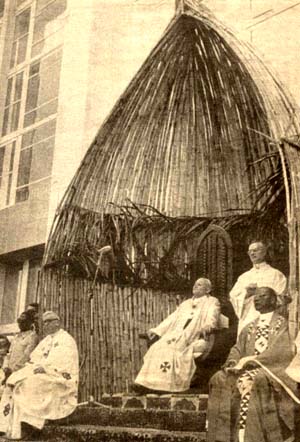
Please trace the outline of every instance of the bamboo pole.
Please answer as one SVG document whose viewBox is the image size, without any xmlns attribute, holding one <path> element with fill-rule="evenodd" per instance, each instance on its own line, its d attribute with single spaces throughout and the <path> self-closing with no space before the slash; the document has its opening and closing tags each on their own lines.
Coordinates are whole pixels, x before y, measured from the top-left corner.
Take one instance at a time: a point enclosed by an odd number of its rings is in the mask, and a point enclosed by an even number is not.
<svg viewBox="0 0 300 442">
<path fill-rule="evenodd" d="M 94 288 L 94 339 L 90 340 L 91 318 L 89 294 L 91 290 L 92 282 L 81 278 L 76 278 L 63 272 L 51 271 L 43 276 L 43 283 L 46 288 L 48 283 L 51 288 L 51 308 L 60 305 L 60 312 L 78 344 L 80 360 L 80 400 L 86 401 L 92 393 L 96 399 L 100 399 L 103 393 L 112 393 L 125 391 L 140 369 L 145 350 L 138 334 L 157 324 L 166 317 L 168 313 L 174 310 L 176 299 L 176 295 L 166 295 L 158 291 L 147 289 L 122 288 L 108 284 L 96 284 Z"/>
<path fill-rule="evenodd" d="M 116 383 L 116 392 L 121 392 L 122 390 L 122 337 L 122 333 L 121 329 L 122 325 L 121 318 L 122 313 L 121 310 L 121 299 L 122 293 L 119 287 L 115 286 L 116 296 L 116 307 L 117 327 L 116 335 L 117 341 L 117 347 L 116 362 L 118 369 Z"/>
<path fill-rule="evenodd" d="M 95 347 L 94 356 L 95 363 L 94 378 L 95 391 L 94 395 L 96 400 L 100 400 L 102 395 L 101 378 L 101 366 L 102 358 L 100 345 L 99 322 L 99 302 L 101 294 L 101 285 L 96 284 L 94 294 L 94 308 L 95 312 L 94 327 L 94 349 Z"/>
<path fill-rule="evenodd" d="M 104 335 L 105 331 L 105 313 L 104 315 L 105 309 L 105 295 L 104 291 L 105 289 L 105 285 L 101 283 L 100 288 L 99 311 L 99 319 L 98 323 L 99 329 L 99 350 L 101 354 L 100 356 L 101 370 L 100 380 L 101 382 L 101 389 L 102 395 L 105 391 L 106 393 L 105 386 L 105 366 L 106 348 Z"/>
<path fill-rule="evenodd" d="M 289 144 L 286 140 L 283 145 L 277 145 L 280 152 L 285 184 L 288 218 L 289 240 L 290 273 L 289 284 L 290 295 L 292 296 L 292 302 L 289 308 L 289 325 L 290 333 L 294 339 L 299 331 L 300 302 L 299 300 L 300 266 L 300 238 L 299 234 L 300 220 L 299 212 L 300 208 L 300 200 L 299 196 L 300 190 L 300 165 L 300 146 L 298 146 L 298 150 L 293 144 Z M 290 184 L 288 181 L 287 175 L 286 160 L 289 166 Z"/>
</svg>

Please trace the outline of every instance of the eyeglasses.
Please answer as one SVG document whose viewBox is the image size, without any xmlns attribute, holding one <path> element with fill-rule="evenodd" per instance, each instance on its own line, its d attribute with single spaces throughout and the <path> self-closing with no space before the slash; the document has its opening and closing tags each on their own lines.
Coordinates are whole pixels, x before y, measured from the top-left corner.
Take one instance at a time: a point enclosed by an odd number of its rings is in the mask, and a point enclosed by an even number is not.
<svg viewBox="0 0 300 442">
<path fill-rule="evenodd" d="M 55 321 L 57 321 L 57 319 L 49 319 L 44 321 L 43 320 L 43 324 L 45 324 Z"/>
<path fill-rule="evenodd" d="M 264 249 L 263 247 L 259 247 L 254 249 L 249 249 L 248 252 L 248 254 L 253 253 L 255 253 L 259 251 L 263 251 Z"/>
</svg>

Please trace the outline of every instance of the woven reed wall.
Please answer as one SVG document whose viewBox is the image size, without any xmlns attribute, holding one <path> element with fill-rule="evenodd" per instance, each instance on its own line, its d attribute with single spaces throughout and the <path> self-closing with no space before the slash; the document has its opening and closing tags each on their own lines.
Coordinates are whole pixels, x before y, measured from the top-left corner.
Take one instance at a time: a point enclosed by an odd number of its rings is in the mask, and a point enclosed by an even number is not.
<svg viewBox="0 0 300 442">
<path fill-rule="evenodd" d="M 40 295 L 45 308 L 59 312 L 63 320 L 65 328 L 77 341 L 80 357 L 80 400 L 85 400 L 92 394 L 97 400 L 105 393 L 124 392 L 133 381 L 142 363 L 143 356 L 146 351 L 146 342 L 139 338 L 139 333 L 144 333 L 150 328 L 159 323 L 176 308 L 176 304 L 184 299 L 184 295 L 166 294 L 148 289 L 135 289 L 131 287 L 122 288 L 108 284 L 97 284 L 93 290 L 93 301 L 91 301 L 92 281 L 77 278 L 52 270 L 43 272 L 40 288 Z M 91 339 L 91 328 L 95 329 Z M 92 319 L 95 323 L 92 328 Z"/>
<path fill-rule="evenodd" d="M 290 265 L 289 290 L 292 297 L 292 302 L 290 306 L 289 313 L 290 333 L 295 337 L 299 331 L 300 325 L 300 253 L 300 147 L 299 136 L 296 142 L 285 140 L 280 147 L 282 154 L 282 161 L 288 166 L 288 170 L 283 169 L 286 175 L 285 178 L 285 184 L 287 200 L 287 219 L 289 231 L 289 251 Z M 288 173 L 290 177 L 290 182 L 288 182 L 287 177 Z"/>
</svg>

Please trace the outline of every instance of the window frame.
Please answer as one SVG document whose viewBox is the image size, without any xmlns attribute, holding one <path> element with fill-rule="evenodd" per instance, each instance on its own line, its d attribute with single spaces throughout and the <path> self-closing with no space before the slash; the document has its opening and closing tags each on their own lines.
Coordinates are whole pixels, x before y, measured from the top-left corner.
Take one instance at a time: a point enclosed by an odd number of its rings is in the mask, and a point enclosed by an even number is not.
<svg viewBox="0 0 300 442">
<path fill-rule="evenodd" d="M 33 31 L 32 40 L 31 51 L 33 51 L 33 48 L 37 46 L 41 43 L 47 38 L 51 36 L 60 31 L 63 26 L 59 28 L 60 29 L 55 30 L 51 33 L 47 35 L 47 37 L 43 36 L 45 37 L 39 39 L 34 42 L 33 40 L 34 34 L 34 28 Z M 43 12 L 45 8 L 46 8 L 57 0 L 50 0 L 35 14 L 34 18 L 34 22 Z M 39 53 L 35 56 L 40 57 L 42 53 L 42 52 L 40 53 Z M 36 0 L 36 11 L 37 9 L 37 1 L 39 0 Z M 67 11 L 67 6 L 66 9 Z"/>
<path fill-rule="evenodd" d="M 3 7 L 2 11 L 0 8 L 0 23 L 3 18 L 5 14 L 6 10 L 6 0 L 1 0 L 3 3 Z"/>
<path fill-rule="evenodd" d="M 9 135 L 13 134 L 18 131 L 21 125 L 20 120 L 22 103 L 22 99 L 24 95 L 24 77 L 25 71 L 21 70 L 14 73 L 16 74 L 10 75 L 7 79 L 7 87 L 6 92 L 9 92 L 8 85 L 11 79 L 11 86 L 9 95 L 6 93 L 5 102 L 3 112 L 2 130 L 1 137 L 2 139 Z M 18 118 L 17 125 L 14 129 L 12 126 L 14 111 L 15 106 L 20 104 L 18 112 Z M 16 92 L 17 78 L 22 74 L 21 87 L 21 93 L 19 97 L 15 99 Z M 5 124 L 5 115 L 8 110 L 8 117 Z M 6 129 L 4 134 L 3 132 L 6 125 Z M 9 101 L 8 103 L 7 100 L 9 96 Z"/>
<path fill-rule="evenodd" d="M 40 104 L 38 103 L 39 97 L 40 99 L 41 84 L 43 84 L 40 79 L 42 70 L 41 67 L 43 67 L 43 62 L 49 58 L 56 53 L 60 56 L 56 58 L 54 63 L 51 64 L 51 68 L 56 65 L 60 65 L 60 69 L 61 71 L 62 55 L 62 47 L 58 45 L 58 47 L 50 51 L 46 54 L 38 57 L 32 61 L 29 65 L 28 73 L 27 77 L 26 94 L 23 123 L 23 128 L 26 129 L 33 126 L 39 122 L 44 120 L 35 121 L 32 123 L 26 124 L 26 119 L 31 113 L 35 112 L 44 107 L 48 105 L 57 101 L 57 105 L 58 107 L 59 89 L 59 84 L 58 87 L 58 93 L 55 97 Z M 37 100 L 36 106 L 26 111 L 28 98 L 29 88 L 29 83 L 31 79 L 37 77 L 38 77 Z M 32 75 L 30 74 L 31 66 L 38 63 L 39 63 L 39 68 L 38 72 L 37 72 Z M 47 117 L 57 114 L 57 111 Z"/>
<path fill-rule="evenodd" d="M 32 8 L 30 3 L 27 7 L 21 8 L 16 11 L 14 25 L 14 31 L 11 46 L 10 56 L 9 69 L 11 71 L 18 68 L 21 65 L 25 63 L 28 57 L 29 48 L 30 48 L 29 44 L 30 36 L 30 30 L 32 19 Z M 15 36 L 18 16 L 19 18 L 25 11 L 29 10 L 29 17 L 28 30 L 23 34 L 17 37 Z M 24 60 L 18 63 L 17 61 L 19 56 L 20 41 L 27 36 L 26 43 L 26 48 L 25 53 Z M 13 49 L 15 44 L 16 45 L 15 52 Z M 12 56 L 14 51 L 14 58 Z M 13 58 L 13 63 L 11 62 Z"/>
<path fill-rule="evenodd" d="M 18 282 L 14 315 L 14 322 L 6 323 L 7 324 L 0 323 L 0 333 L 5 334 L 14 334 L 19 331 L 18 326 L 16 321 L 21 312 L 25 310 L 27 293 L 27 289 L 29 270 L 29 260 L 25 260 L 22 264 L 22 268 L 18 270 Z M 2 279 L 4 275 L 4 280 L 3 289 L 0 295 L 0 313 L 2 318 L 3 299 L 5 295 L 4 293 L 4 289 L 6 277 L 6 266 L 2 265 Z"/>
<path fill-rule="evenodd" d="M 19 109 L 20 116 L 17 129 L 13 131 L 3 134 L 4 120 L 4 114 L 5 110 L 3 107 L 3 112 L 1 126 L 1 145 L 11 138 L 15 137 L 20 130 L 23 126 L 24 118 L 25 105 L 28 80 L 29 71 L 28 67 L 32 62 L 31 57 L 31 51 L 27 49 L 25 60 L 21 63 L 13 67 L 9 67 L 7 74 L 6 83 L 6 91 L 7 93 L 8 82 L 11 77 L 15 77 L 21 72 L 23 72 L 23 81 L 22 92 L 20 102 L 20 111 Z M 25 10 L 30 7 L 30 14 L 29 29 L 28 31 L 29 35 L 27 43 L 27 48 L 31 48 L 32 42 L 34 20 L 32 19 L 35 15 L 35 10 L 36 0 L 27 0 L 22 7 L 18 8 L 15 14 L 15 18 Z M 11 45 L 11 49 L 10 54 L 11 56 L 14 39 L 12 36 Z"/>
<path fill-rule="evenodd" d="M 0 190 L 0 210 L 15 204 L 15 196 L 14 198 L 15 190 L 15 180 L 16 178 L 14 173 L 18 159 L 18 146 L 17 148 L 18 138 L 13 138 L 8 142 L 0 144 L 0 149 L 5 147 L 5 152 L 3 166 L 4 173 L 2 173 L 2 180 Z"/>
<path fill-rule="evenodd" d="M 32 123 L 24 128 L 25 117 L 26 115 L 52 103 L 59 99 L 59 92 L 55 98 L 45 102 L 26 113 L 26 106 L 29 78 L 31 77 L 30 72 L 31 67 L 34 63 L 41 62 L 55 52 L 59 53 L 63 48 L 62 43 L 54 47 L 33 57 L 31 55 L 34 27 L 35 23 L 37 0 L 26 0 L 17 8 L 16 15 L 17 16 L 29 7 L 30 11 L 29 35 L 27 45 L 28 45 L 26 55 L 24 62 L 8 70 L 6 82 L 6 92 L 8 83 L 12 77 L 12 83 L 10 95 L 10 102 L 3 107 L 2 124 L 2 130 L 4 126 L 4 110 L 9 108 L 8 124 L 7 122 L 8 129 L 5 135 L 0 134 L 1 146 L 9 145 L 13 140 L 17 141 L 14 162 L 14 169 L 12 174 L 11 187 L 11 196 L 5 205 L 0 199 L 0 210 L 4 209 L 13 205 L 28 201 L 28 197 L 23 201 L 17 201 L 17 189 L 25 188 L 51 178 L 51 174 L 32 181 L 29 178 L 29 183 L 22 186 L 17 185 L 20 156 L 22 148 L 21 144 L 23 135 L 56 118 L 58 110 L 46 117 Z M 13 106 L 16 102 L 12 102 L 14 95 L 14 89 L 17 76 L 22 72 L 23 74 L 22 90 L 21 92 L 19 114 L 18 127 L 9 133 L 9 126 L 11 123 Z M 44 8 L 56 0 L 51 0 L 41 9 L 41 13 Z M 59 61 L 54 61 L 61 63 L 62 53 Z"/>
<path fill-rule="evenodd" d="M 57 119 L 57 113 L 56 113 L 44 119 L 25 129 L 18 135 L 2 141 L 0 148 L 4 147 L 6 148 L 3 169 L 8 172 L 7 163 L 8 165 L 11 159 L 6 157 L 8 156 L 7 147 L 15 142 L 15 151 L 13 165 L 13 170 L 3 175 L 2 172 L 2 184 L 5 179 L 5 198 L 3 196 L 4 190 L 0 188 L 0 211 L 8 207 L 28 201 L 26 200 L 22 201 L 17 201 L 16 194 L 18 190 L 31 186 L 50 179 L 52 175 L 51 174 L 35 180 L 29 180 L 28 184 L 20 186 L 17 185 L 21 151 L 31 148 L 31 149 L 37 145 L 41 144 L 53 138 L 55 139 L 56 132 L 53 134 L 42 139 L 41 141 L 34 143 L 22 148 L 22 137 L 27 133 L 33 130 L 37 129 L 45 124 Z M 9 202 L 6 204 L 3 202 L 7 195 L 7 179 L 10 173 L 12 176 Z"/>
</svg>

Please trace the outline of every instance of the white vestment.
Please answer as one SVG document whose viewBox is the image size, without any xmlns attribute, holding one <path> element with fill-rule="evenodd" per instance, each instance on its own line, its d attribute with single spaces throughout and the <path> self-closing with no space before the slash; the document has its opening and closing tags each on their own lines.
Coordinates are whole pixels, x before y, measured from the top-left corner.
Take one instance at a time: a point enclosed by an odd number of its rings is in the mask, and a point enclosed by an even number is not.
<svg viewBox="0 0 300 442">
<path fill-rule="evenodd" d="M 245 300 L 246 294 L 246 287 L 250 284 L 255 284 L 259 287 L 270 287 L 275 291 L 277 295 L 281 295 L 285 290 L 287 282 L 286 278 L 282 273 L 265 262 L 259 264 L 255 264 L 252 269 L 240 275 L 236 283 L 229 294 L 231 302 L 236 314 L 239 319 L 238 334 L 240 334 L 241 330 L 248 324 L 258 318 L 259 312 L 255 309 L 253 296 Z"/>
<path fill-rule="evenodd" d="M 149 331 L 160 336 L 160 339 L 151 346 L 144 357 L 144 363 L 135 381 L 135 383 L 151 389 L 156 390 L 175 392 L 183 391 L 189 388 L 191 380 L 196 368 L 194 357 L 199 356 L 206 357 L 211 349 L 213 342 L 212 334 L 209 339 L 200 338 L 200 333 L 204 327 L 209 327 L 213 330 L 218 328 L 220 316 L 220 305 L 218 299 L 212 296 L 204 296 L 199 298 L 189 299 L 181 303 L 177 310 L 166 318 L 159 326 Z M 186 325 L 189 320 L 191 321 Z"/>
<path fill-rule="evenodd" d="M 25 422 L 39 429 L 42 428 L 46 419 L 60 419 L 72 413 L 76 407 L 77 403 L 78 377 L 79 367 L 77 346 L 74 339 L 65 331 L 61 329 L 54 334 L 46 336 L 39 344 L 31 354 L 30 361 L 25 367 L 15 372 L 8 378 L 6 387 L 0 403 L 0 430 L 10 437 L 15 438 L 21 438 L 21 422 Z M 41 366 L 46 373 L 35 374 L 34 370 Z"/>
<path fill-rule="evenodd" d="M 286 371 L 289 377 L 299 384 L 300 382 L 300 331 L 299 331 L 296 338 L 294 343 L 296 348 L 296 353 L 293 359 L 287 368 Z"/>
</svg>

